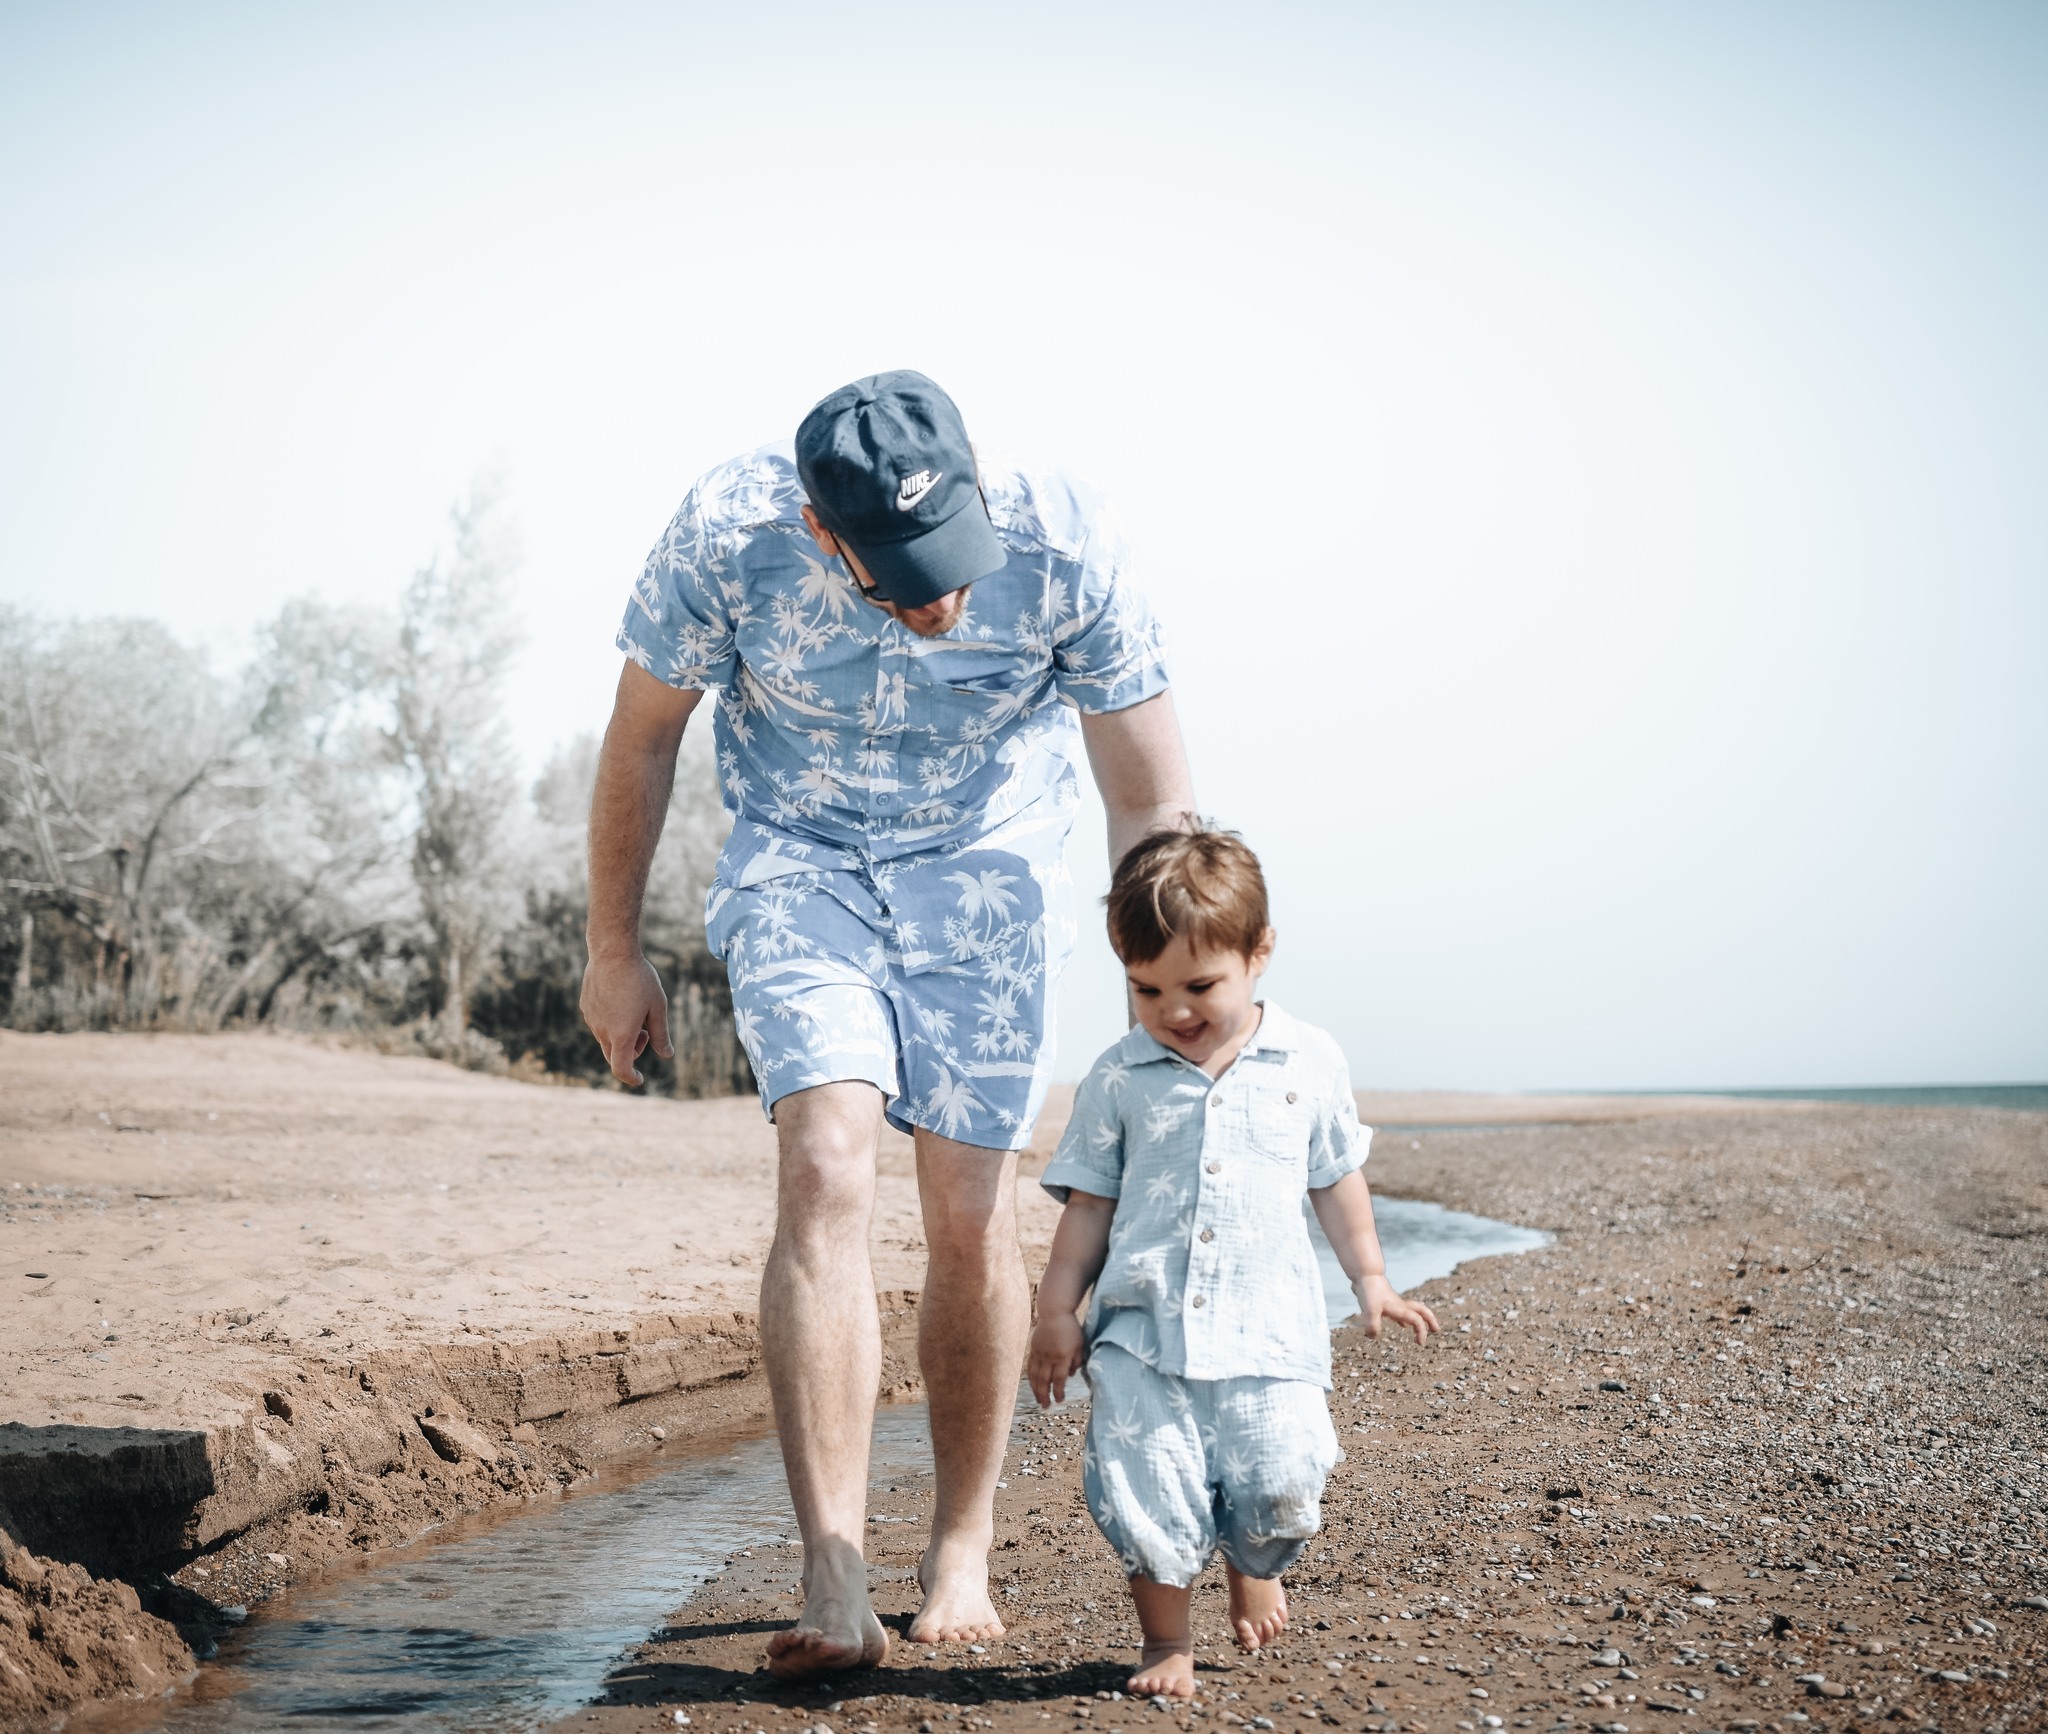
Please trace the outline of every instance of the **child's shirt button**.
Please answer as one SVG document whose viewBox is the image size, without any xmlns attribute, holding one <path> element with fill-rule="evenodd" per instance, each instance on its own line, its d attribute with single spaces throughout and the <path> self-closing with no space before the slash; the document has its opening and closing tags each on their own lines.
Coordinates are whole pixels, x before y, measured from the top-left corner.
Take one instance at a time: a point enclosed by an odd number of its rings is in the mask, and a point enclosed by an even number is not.
<svg viewBox="0 0 2048 1734">
<path fill-rule="evenodd" d="M 1198 1294 L 1192 1298 L 1190 1305 L 1197 1309 L 1202 1308 L 1205 1304 L 1205 1297 Z"/>
<path fill-rule="evenodd" d="M 1221 1107 L 1223 1098 L 1220 1093 L 1211 1096 L 1208 1104 L 1212 1107 Z"/>
<path fill-rule="evenodd" d="M 1199 1238 L 1202 1242 L 1207 1243 L 1213 1241 L 1215 1237 L 1213 1229 L 1206 1228 L 1201 1231 Z"/>
<path fill-rule="evenodd" d="M 1291 1105 L 1296 1103 L 1298 1099 L 1297 1092 L 1290 1090 L 1286 1095 L 1286 1102 Z"/>
<path fill-rule="evenodd" d="M 1205 1165 L 1205 1171 L 1212 1175 L 1216 1174 L 1220 1172 L 1220 1163 L 1212 1162 Z"/>
</svg>

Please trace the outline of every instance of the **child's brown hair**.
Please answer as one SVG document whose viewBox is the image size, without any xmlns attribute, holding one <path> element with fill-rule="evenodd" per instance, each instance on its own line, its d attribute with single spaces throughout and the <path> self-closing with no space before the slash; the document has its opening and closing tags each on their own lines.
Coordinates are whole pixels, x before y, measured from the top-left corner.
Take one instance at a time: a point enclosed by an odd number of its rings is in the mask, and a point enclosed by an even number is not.
<svg viewBox="0 0 2048 1734">
<path fill-rule="evenodd" d="M 1267 890 L 1258 858 L 1235 833 L 1203 828 L 1154 831 L 1128 851 L 1117 867 L 1106 900 L 1109 937 L 1118 958 L 1127 964 L 1152 962 L 1178 937 L 1199 953 L 1228 949 L 1250 958 L 1258 949 L 1269 926 Z"/>
</svg>

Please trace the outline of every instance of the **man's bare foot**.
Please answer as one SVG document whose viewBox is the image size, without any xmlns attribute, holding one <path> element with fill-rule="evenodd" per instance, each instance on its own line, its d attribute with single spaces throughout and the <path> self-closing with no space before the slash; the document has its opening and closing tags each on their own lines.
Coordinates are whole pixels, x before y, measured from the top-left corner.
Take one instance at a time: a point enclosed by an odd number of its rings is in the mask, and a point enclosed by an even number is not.
<svg viewBox="0 0 2048 1734">
<path fill-rule="evenodd" d="M 1287 1625 L 1288 1605 L 1285 1591 L 1280 1578 L 1258 1579 L 1245 1576 L 1232 1567 L 1227 1567 L 1230 1626 L 1240 1647 L 1252 1652 L 1277 1638 Z"/>
<path fill-rule="evenodd" d="M 1134 1697 L 1192 1698 L 1195 1694 L 1194 1661 L 1191 1648 L 1182 1642 L 1146 1643 L 1142 1651 L 1140 1667 L 1127 1683 L 1126 1690 Z"/>
<path fill-rule="evenodd" d="M 986 1550 L 970 1547 L 949 1548 L 942 1559 L 936 1545 L 921 1560 L 917 1578 L 926 1598 L 906 1633 L 912 1642 L 922 1644 L 981 1641 L 1001 1636 L 1005 1630 L 988 1591 Z"/>
<path fill-rule="evenodd" d="M 807 1586 L 803 1613 L 794 1628 L 774 1634 L 768 1642 L 768 1670 L 779 1678 L 791 1679 L 876 1665 L 886 1657 L 890 1640 L 870 1607 L 863 1581 L 847 1586 Z"/>
</svg>

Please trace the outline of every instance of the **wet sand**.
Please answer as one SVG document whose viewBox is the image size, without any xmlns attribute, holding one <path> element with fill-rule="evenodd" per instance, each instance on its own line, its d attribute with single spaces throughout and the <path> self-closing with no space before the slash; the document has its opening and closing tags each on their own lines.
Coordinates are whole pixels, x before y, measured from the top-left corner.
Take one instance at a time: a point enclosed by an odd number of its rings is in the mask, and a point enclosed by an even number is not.
<svg viewBox="0 0 2048 1734">
<path fill-rule="evenodd" d="M 1426 1352 L 1340 1340 L 1339 1426 L 1351 1455 L 1332 1486 L 1326 1534 L 1296 1574 L 1297 1637 L 1252 1668 L 1205 1642 L 1203 1717 L 1526 1726 L 1820 1724 L 1905 1711 L 1905 1726 L 2025 1728 L 2037 1714 L 2048 1574 L 2040 1571 L 2048 1116 L 1685 1100 L 1366 1096 L 1369 1120 L 1497 1129 L 1383 1134 L 1369 1172 L 1377 1189 L 1549 1229 L 1556 1246 L 1431 1288 L 1452 1330 Z M 0 1526 L 70 1566 L 57 1584 L 0 1547 L 0 1658 L 0 1719 L 29 1717 L 89 1694 L 151 1692 L 191 1661 L 163 1614 L 203 1649 L 211 1617 L 461 1512 L 537 1496 L 609 1460 L 766 1418 L 751 1311 L 772 1216 L 772 1137 L 753 1102 L 673 1103 L 531 1086 L 278 1037 L 0 1037 Z M 1120 1723 L 1125 1599 L 1104 1546 L 1083 1518 L 1066 1419 L 1022 1433 L 999 1514 L 999 1593 L 1013 1631 L 984 1655 L 899 1652 L 883 1671 L 816 1692 L 782 1692 L 756 1671 L 766 1631 L 789 1615 L 790 1554 L 746 1558 L 619 1676 L 601 1723 L 750 1729 Z M 907 1350 L 923 1253 L 906 1140 L 885 1145 L 874 1245 L 898 1395 L 917 1389 Z M 905 1614 L 921 1504 L 906 1483 L 872 1526 L 883 1607 Z M 1028 1256 L 1039 1263 L 1056 1213 L 1030 1181 L 1065 1115 L 1052 1105 L 1021 1193 Z M 1216 1631 L 1221 1592 L 1204 1592 L 1200 1629 Z"/>
<path fill-rule="evenodd" d="M 843 1734 L 901 1730 L 1190 1728 L 1823 1730 L 1863 1725 L 2012 1732 L 2048 1727 L 2048 1545 L 2043 1263 L 2048 1263 L 2048 1115 L 1825 1107 L 1821 1109 L 1382 1137 L 1370 1169 L 1376 1188 L 1548 1229 L 1552 1248 L 1474 1265 L 1426 1291 L 1448 1328 L 1427 1350 L 1339 1333 L 1334 1411 L 1349 1455 L 1328 1490 L 1325 1532 L 1291 1576 L 1293 1632 L 1256 1659 L 1224 1643 L 1222 1584 L 1213 1570 L 1196 1599 L 1200 1698 L 1185 1709 L 1121 1699 L 1137 1639 L 1121 1578 L 1079 1502 L 1078 1416 L 1059 1414 L 1023 1426 L 999 1497 L 996 1593 L 1010 1631 L 981 1654 L 898 1647 L 885 1666 L 811 1689 L 781 1688 L 759 1669 L 764 1636 L 794 1613 L 795 1552 L 781 1547 L 738 1558 L 613 1678 L 609 1702 L 572 1725 L 603 1730 L 671 1725 L 678 1709 L 706 1734 L 821 1727 Z M 879 1601 L 897 1631 L 912 1608 L 924 1489 L 901 1485 L 871 1526 Z"/>
</svg>

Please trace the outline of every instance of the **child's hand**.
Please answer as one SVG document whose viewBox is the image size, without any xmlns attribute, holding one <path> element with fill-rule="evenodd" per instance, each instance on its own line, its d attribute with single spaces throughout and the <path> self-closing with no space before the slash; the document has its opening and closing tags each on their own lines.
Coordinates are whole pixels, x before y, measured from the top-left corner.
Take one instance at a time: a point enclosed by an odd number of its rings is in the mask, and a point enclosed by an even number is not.
<svg viewBox="0 0 2048 1734">
<path fill-rule="evenodd" d="M 1425 1305 L 1405 1299 L 1390 1284 L 1384 1274 L 1366 1274 L 1351 1284 L 1363 1315 L 1366 1336 L 1377 1339 L 1384 1321 L 1412 1329 L 1419 1344 L 1424 1343 L 1429 1334 L 1440 1332 L 1441 1327 L 1432 1311 Z"/>
<path fill-rule="evenodd" d="M 1033 1395 L 1043 1408 L 1064 1401 L 1067 1381 L 1085 1362 L 1085 1339 L 1076 1315 L 1055 1313 L 1040 1318 L 1031 1337 L 1028 1364 L 1028 1376 Z"/>
</svg>

